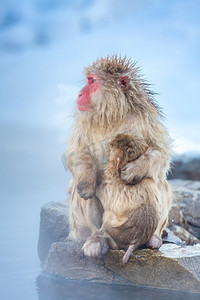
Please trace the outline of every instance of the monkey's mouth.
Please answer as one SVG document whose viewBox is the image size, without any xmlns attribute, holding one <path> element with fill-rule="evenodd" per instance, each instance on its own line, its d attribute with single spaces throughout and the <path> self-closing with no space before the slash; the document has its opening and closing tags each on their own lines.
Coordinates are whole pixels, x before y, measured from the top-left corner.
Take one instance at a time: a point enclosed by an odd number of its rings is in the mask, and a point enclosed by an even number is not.
<svg viewBox="0 0 200 300">
<path fill-rule="evenodd" d="M 90 106 L 88 105 L 77 104 L 79 112 L 80 111 L 85 111 L 89 110 Z"/>
</svg>

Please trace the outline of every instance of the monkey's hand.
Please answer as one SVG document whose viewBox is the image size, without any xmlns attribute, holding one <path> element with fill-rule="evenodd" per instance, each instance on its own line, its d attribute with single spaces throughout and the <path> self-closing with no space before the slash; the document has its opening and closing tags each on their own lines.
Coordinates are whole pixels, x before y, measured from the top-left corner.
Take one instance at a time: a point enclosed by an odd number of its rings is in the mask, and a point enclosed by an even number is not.
<svg viewBox="0 0 200 300">
<path fill-rule="evenodd" d="M 145 154 L 144 154 L 141 156 L 136 160 L 128 163 L 122 168 L 121 173 L 121 179 L 127 184 L 136 184 L 142 180 L 142 178 L 146 177 L 148 173 L 150 165 L 149 163 L 148 156 Z"/>
<path fill-rule="evenodd" d="M 77 190 L 81 198 L 83 198 L 85 200 L 89 199 L 93 197 L 95 193 L 95 185 L 96 184 L 85 181 L 80 181 L 77 186 Z"/>
</svg>

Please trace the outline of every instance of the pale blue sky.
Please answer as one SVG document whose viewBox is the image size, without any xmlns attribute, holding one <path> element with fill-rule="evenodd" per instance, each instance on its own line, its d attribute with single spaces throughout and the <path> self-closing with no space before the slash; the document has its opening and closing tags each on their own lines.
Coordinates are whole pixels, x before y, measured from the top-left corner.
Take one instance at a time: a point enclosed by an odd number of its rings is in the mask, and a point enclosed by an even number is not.
<svg viewBox="0 0 200 300">
<path fill-rule="evenodd" d="M 199 105 L 200 62 L 199 58 L 200 48 L 200 2 L 196 0 L 176 0 L 162 1 L 157 0 L 127 1 L 111 0 L 69 1 L 63 0 L 58 3 L 54 0 L 30 1 L 21 0 L 16 2 L 12 0 L 7 0 L 0 3 L 2 20 L 0 26 L 0 67 L 1 89 L 0 93 L 1 111 L 1 122 L 9 124 L 20 124 L 24 126 L 50 127 L 57 126 L 64 133 L 68 128 L 68 121 L 66 117 L 71 111 L 78 91 L 82 85 L 82 71 L 84 66 L 90 63 L 98 57 L 116 53 L 130 57 L 138 62 L 146 79 L 153 84 L 152 89 L 159 94 L 155 98 L 163 108 L 167 119 L 167 126 L 172 134 L 177 140 L 177 151 L 194 150 L 200 149 L 200 120 Z"/>
</svg>

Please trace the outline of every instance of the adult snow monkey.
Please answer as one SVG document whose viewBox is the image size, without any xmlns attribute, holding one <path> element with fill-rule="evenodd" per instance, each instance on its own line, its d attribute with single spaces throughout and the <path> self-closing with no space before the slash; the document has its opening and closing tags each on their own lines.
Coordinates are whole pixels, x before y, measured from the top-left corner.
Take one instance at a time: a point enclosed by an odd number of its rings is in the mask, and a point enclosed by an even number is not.
<svg viewBox="0 0 200 300">
<path fill-rule="evenodd" d="M 171 191 L 166 179 L 166 175 L 170 168 L 171 152 L 171 139 L 167 131 L 162 122 L 162 115 L 160 109 L 153 99 L 153 93 L 149 90 L 147 85 L 139 76 L 137 67 L 125 58 L 115 56 L 109 57 L 99 59 L 90 66 L 84 69 L 87 79 L 87 83 L 79 93 L 77 101 L 77 107 L 74 119 L 74 126 L 66 153 L 67 165 L 72 174 L 72 180 L 70 186 L 70 238 L 84 242 L 83 249 L 85 255 L 91 257 L 100 257 L 107 252 L 109 245 L 109 240 L 100 232 L 104 210 L 101 200 L 95 195 L 96 189 L 101 181 L 101 176 L 108 160 L 110 144 L 113 139 L 119 134 L 127 134 L 135 136 L 146 141 L 148 148 L 145 153 L 137 159 L 126 164 L 121 171 L 121 178 L 125 184 L 135 184 L 143 179 L 148 177 L 153 179 L 159 191 L 161 206 L 161 216 L 155 231 L 155 236 L 161 239 L 162 231 L 167 223 L 171 200 Z M 159 247 L 158 239 L 152 239 L 150 247 L 155 248 Z M 117 205 L 117 199 L 113 198 L 113 205 Z"/>
</svg>

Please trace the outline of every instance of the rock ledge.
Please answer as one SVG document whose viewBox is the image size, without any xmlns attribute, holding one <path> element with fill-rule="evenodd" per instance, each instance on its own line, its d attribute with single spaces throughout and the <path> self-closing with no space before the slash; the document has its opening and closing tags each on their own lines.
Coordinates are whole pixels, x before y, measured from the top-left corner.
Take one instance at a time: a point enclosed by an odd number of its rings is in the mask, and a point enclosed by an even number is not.
<svg viewBox="0 0 200 300">
<path fill-rule="evenodd" d="M 84 280 L 88 282 L 93 282 L 111 284 L 124 284 L 150 287 L 153 288 L 163 288 L 167 289 L 200 293 L 200 243 L 193 246 L 184 246 L 172 244 L 164 244 L 159 250 L 140 249 L 134 252 L 125 266 L 122 262 L 124 251 L 109 251 L 107 255 L 101 260 L 91 259 L 85 257 L 81 252 L 82 245 L 71 240 L 67 239 L 69 224 L 68 226 L 67 207 L 62 203 L 51 202 L 47 204 L 42 208 L 41 215 L 40 234 L 38 248 L 41 260 L 43 264 L 43 271 L 50 276 L 64 278 L 74 280 Z"/>
<path fill-rule="evenodd" d="M 85 280 L 91 282 L 114 284 L 125 284 L 150 287 L 158 288 L 162 288 L 200 293 L 200 245 L 182 247 L 172 244 L 165 244 L 158 250 L 141 249 L 134 252 L 126 265 L 123 265 L 122 260 L 124 254 L 123 250 L 115 251 L 110 250 L 106 256 L 101 260 L 90 259 L 83 256 L 80 250 L 82 245 L 69 240 L 61 242 L 54 243 L 51 247 L 47 260 L 44 267 L 44 271 L 49 275 L 56 277 L 60 277 L 73 280 Z"/>
</svg>

